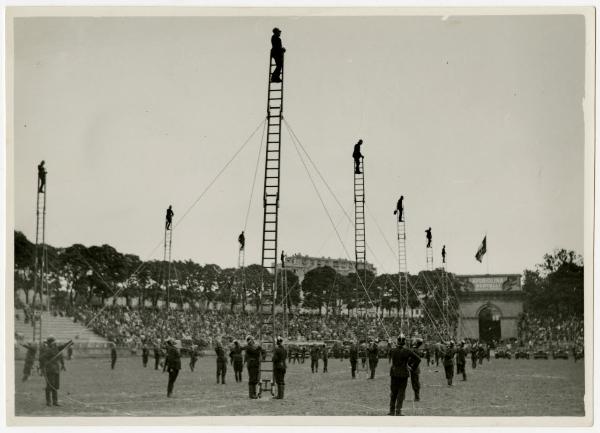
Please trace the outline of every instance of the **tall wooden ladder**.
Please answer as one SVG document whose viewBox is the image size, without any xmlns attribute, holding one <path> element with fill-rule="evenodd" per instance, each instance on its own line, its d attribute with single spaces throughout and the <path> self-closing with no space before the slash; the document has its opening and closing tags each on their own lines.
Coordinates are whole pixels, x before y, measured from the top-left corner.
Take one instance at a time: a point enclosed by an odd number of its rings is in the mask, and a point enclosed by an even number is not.
<svg viewBox="0 0 600 433">
<path fill-rule="evenodd" d="M 278 216 L 280 193 L 281 156 L 281 139 L 283 112 L 284 82 L 284 67 L 281 71 L 281 82 L 272 82 L 271 77 L 276 66 L 274 58 L 270 57 L 270 64 L 268 78 L 267 123 L 266 150 L 263 202 L 263 233 L 261 266 L 270 272 L 273 281 L 271 287 L 264 287 L 265 275 L 262 279 L 261 298 L 261 323 L 259 340 L 265 355 L 261 361 L 259 398 L 267 392 L 274 396 L 273 382 L 272 357 L 276 339 L 275 330 L 275 297 L 277 292 L 278 268 Z"/>
<path fill-rule="evenodd" d="M 170 291 L 171 287 L 171 273 L 172 247 L 173 231 L 174 227 L 172 223 L 168 230 L 165 224 L 164 243 L 163 268 L 163 283 L 165 288 L 166 294 L 166 307 L 168 311 L 170 309 L 171 295 Z"/>
<path fill-rule="evenodd" d="M 399 281 L 399 296 L 402 312 L 401 325 L 402 331 L 405 335 L 409 334 L 407 311 L 410 307 L 408 302 L 409 298 L 408 273 L 407 267 L 406 230 L 406 214 L 404 214 L 401 222 L 398 217 L 396 217 L 397 225 L 398 260 L 399 271 L 398 275 Z"/>
<path fill-rule="evenodd" d="M 36 327 L 36 321 L 33 322 L 33 337 L 34 341 L 41 341 L 41 311 L 45 310 L 50 311 L 50 296 L 47 278 L 47 250 L 45 242 L 45 226 L 46 214 L 47 192 L 47 176 L 42 189 L 38 188 L 41 183 L 38 171 L 38 181 L 36 185 L 36 228 L 34 258 L 34 294 L 32 308 L 34 318 L 39 317 L 39 326 Z M 44 305 L 44 294 L 46 297 L 46 305 Z"/>
<path fill-rule="evenodd" d="M 355 268 L 357 277 L 356 284 L 356 294 L 357 310 L 360 315 L 364 315 L 364 308 L 366 301 L 364 292 L 366 285 L 366 241 L 365 218 L 365 210 L 364 159 L 361 158 L 359 165 L 359 174 L 355 170 L 354 162 L 353 162 L 354 182 L 355 238 Z"/>
</svg>

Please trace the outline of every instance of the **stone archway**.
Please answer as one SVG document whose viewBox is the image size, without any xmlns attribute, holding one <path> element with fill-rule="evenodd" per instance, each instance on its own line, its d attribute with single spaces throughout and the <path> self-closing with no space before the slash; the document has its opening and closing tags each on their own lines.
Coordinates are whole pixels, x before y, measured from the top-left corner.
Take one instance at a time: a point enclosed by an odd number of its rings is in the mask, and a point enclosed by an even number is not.
<svg viewBox="0 0 600 433">
<path fill-rule="evenodd" d="M 479 325 L 479 340 L 483 342 L 489 343 L 493 341 L 497 342 L 501 340 L 501 322 L 502 314 L 499 308 L 492 304 L 488 303 L 480 308 L 478 313 Z"/>
</svg>

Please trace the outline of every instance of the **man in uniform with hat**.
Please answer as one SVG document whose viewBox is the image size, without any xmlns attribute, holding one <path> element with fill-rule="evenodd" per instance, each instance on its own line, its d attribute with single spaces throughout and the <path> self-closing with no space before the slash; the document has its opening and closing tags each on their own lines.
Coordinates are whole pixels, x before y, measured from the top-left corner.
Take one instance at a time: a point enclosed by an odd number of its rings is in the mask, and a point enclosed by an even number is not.
<svg viewBox="0 0 600 433">
<path fill-rule="evenodd" d="M 311 369 L 312 373 L 318 373 L 318 367 L 319 353 L 320 351 L 316 344 L 312 344 L 310 352 L 311 360 Z"/>
<path fill-rule="evenodd" d="M 42 160 L 40 164 L 38 166 L 38 192 L 40 193 L 45 192 L 46 179 L 47 171 L 44 166 L 46 161 Z"/>
<path fill-rule="evenodd" d="M 277 385 L 277 396 L 273 397 L 276 399 L 284 399 L 285 382 L 286 364 L 287 353 L 283 345 L 283 337 L 277 337 L 276 343 L 276 347 L 274 351 L 272 359 L 273 365 L 273 370 L 274 380 Z"/>
<path fill-rule="evenodd" d="M 410 373 L 411 385 L 413 389 L 414 393 L 414 401 L 416 402 L 420 401 L 420 371 L 420 365 L 416 365 L 415 367 L 410 369 Z M 419 358 L 423 358 L 423 354 L 420 348 L 424 341 L 420 338 L 416 338 L 413 347 L 413 351 Z"/>
<path fill-rule="evenodd" d="M 369 379 L 375 379 L 375 371 L 378 363 L 379 355 L 378 340 L 377 340 L 373 341 L 368 349 L 368 359 L 369 363 L 370 375 Z"/>
<path fill-rule="evenodd" d="M 170 230 L 171 228 L 172 223 L 172 219 L 174 215 L 174 213 L 172 209 L 172 205 L 169 205 L 169 206 L 166 212 L 166 224 L 165 226 L 166 230 Z"/>
<path fill-rule="evenodd" d="M 217 341 L 215 346 L 217 369 L 216 375 L 217 377 L 217 384 L 219 384 L 221 378 L 221 384 L 225 385 L 225 378 L 227 367 L 227 361 L 226 357 L 225 352 L 220 341 Z"/>
<path fill-rule="evenodd" d="M 160 362 L 161 354 L 161 349 L 159 341 L 156 341 L 154 344 L 153 351 L 155 363 L 154 368 L 156 370 L 158 370 Z"/>
<path fill-rule="evenodd" d="M 61 352 L 68 346 L 72 344 L 72 340 L 62 345 L 57 345 L 54 336 L 48 336 L 46 341 L 41 349 L 39 358 L 40 370 L 46 381 L 45 395 L 47 406 L 59 406 L 58 401 L 58 391 L 60 384 L 60 374 Z"/>
<path fill-rule="evenodd" d="M 328 358 L 329 354 L 328 347 L 325 345 L 322 350 L 323 369 L 323 373 L 328 372 Z"/>
<path fill-rule="evenodd" d="M 455 353 L 454 342 L 450 341 L 447 347 L 443 353 L 443 363 L 448 386 L 452 386 L 452 384 L 454 373 L 454 357 Z"/>
<path fill-rule="evenodd" d="M 233 365 L 234 373 L 236 382 L 242 382 L 243 360 L 242 349 L 238 341 L 234 340 L 234 345 L 230 353 L 231 364 Z"/>
<path fill-rule="evenodd" d="M 110 347 L 111 365 L 111 369 L 115 370 L 114 369 L 117 359 L 117 354 L 116 345 L 114 342 L 110 342 Z"/>
<path fill-rule="evenodd" d="M 352 156 L 354 160 L 355 166 L 355 174 L 361 174 L 360 169 L 360 162 L 364 157 L 361 152 L 360 147 L 363 143 L 362 139 L 358 139 L 360 140 L 354 145 L 354 148 Z"/>
<path fill-rule="evenodd" d="M 189 365 L 191 372 L 195 372 L 194 371 L 198 358 L 199 354 L 198 347 L 197 345 L 192 345 L 190 349 L 190 360 Z"/>
<path fill-rule="evenodd" d="M 181 358 L 179 350 L 174 339 L 168 337 L 167 341 L 166 352 L 167 350 L 166 357 L 163 369 L 163 372 L 168 371 L 169 376 L 167 392 L 167 397 L 171 397 L 176 379 L 181 368 Z"/>
<path fill-rule="evenodd" d="M 256 388 L 259 383 L 259 378 L 261 354 L 261 347 L 255 345 L 253 337 L 247 336 L 246 340 L 247 344 L 244 349 L 245 351 L 245 356 L 249 378 L 249 398 L 253 399 L 257 399 Z"/>
<path fill-rule="evenodd" d="M 391 382 L 390 387 L 391 392 L 390 397 L 390 409 L 388 415 L 402 416 L 401 412 L 404 398 L 409 376 L 409 370 L 417 370 L 421 359 L 412 351 L 404 347 L 406 343 L 404 335 L 398 336 L 398 343 L 392 352 L 392 365 L 390 371 Z"/>
<path fill-rule="evenodd" d="M 238 237 L 238 241 L 240 245 L 240 251 L 245 249 L 245 238 L 244 231 L 242 231 L 240 235 Z"/>
<path fill-rule="evenodd" d="M 282 42 L 280 37 L 281 33 L 281 29 L 275 28 L 273 30 L 273 34 L 271 38 L 272 47 L 270 52 L 271 56 L 275 61 L 276 67 L 272 74 L 271 78 L 271 82 L 277 83 L 281 82 L 281 73 L 283 66 L 283 57 L 285 50 L 282 45 Z"/>
<path fill-rule="evenodd" d="M 144 368 L 148 367 L 147 366 L 148 361 L 149 357 L 149 349 L 148 344 L 146 340 L 145 339 L 142 348 L 142 363 Z"/>
<path fill-rule="evenodd" d="M 457 351 L 456 363 L 457 371 L 457 376 L 461 373 L 463 377 L 463 381 L 467 381 L 466 372 L 466 354 L 465 347 L 464 349 L 465 344 L 464 340 L 460 342 L 460 346 Z"/>
<path fill-rule="evenodd" d="M 349 356 L 351 367 L 352 378 L 354 379 L 356 376 L 357 367 L 359 355 L 359 351 L 358 344 L 356 341 L 354 341 L 349 351 Z"/>
</svg>

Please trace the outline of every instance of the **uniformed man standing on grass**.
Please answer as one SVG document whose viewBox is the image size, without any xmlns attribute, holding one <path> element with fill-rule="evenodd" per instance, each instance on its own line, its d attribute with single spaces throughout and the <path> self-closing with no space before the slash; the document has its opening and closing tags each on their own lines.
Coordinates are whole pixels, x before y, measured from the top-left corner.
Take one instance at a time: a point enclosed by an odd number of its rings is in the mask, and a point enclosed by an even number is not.
<svg viewBox="0 0 600 433">
<path fill-rule="evenodd" d="M 61 351 L 67 346 L 72 344 L 72 341 L 62 345 L 57 345 L 54 336 L 49 336 L 40 351 L 39 361 L 40 365 L 40 370 L 46 382 L 45 392 L 46 402 L 47 406 L 59 406 L 58 401 L 58 390 L 60 387 L 60 365 L 62 360 Z"/>
<path fill-rule="evenodd" d="M 415 365 L 417 366 L 411 368 L 410 371 L 411 385 L 413 389 L 414 393 L 414 401 L 416 402 L 420 401 L 420 391 L 421 387 L 420 380 L 420 375 L 421 371 L 420 369 L 420 365 Z M 420 349 L 423 343 L 423 339 L 417 338 L 414 343 L 413 352 L 421 359 L 423 355 Z"/>
<path fill-rule="evenodd" d="M 378 362 L 379 356 L 379 350 L 378 346 L 377 341 L 373 341 L 368 350 L 368 355 L 369 363 L 370 375 L 369 379 L 374 379 L 375 377 L 375 373 Z"/>
<path fill-rule="evenodd" d="M 349 356 L 351 367 L 352 378 L 355 379 L 356 375 L 359 353 L 358 345 L 356 341 L 354 341 L 351 347 L 349 352 Z"/>
<path fill-rule="evenodd" d="M 225 385 L 225 379 L 227 367 L 227 361 L 224 349 L 223 348 L 221 342 L 217 341 L 215 347 L 216 359 L 217 369 L 216 374 L 217 380 L 217 384 L 221 383 L 221 384 Z"/>
<path fill-rule="evenodd" d="M 471 349 L 471 353 L 472 367 L 474 370 L 477 366 L 477 362 L 478 350 L 477 343 L 472 343 Z"/>
<path fill-rule="evenodd" d="M 366 368 L 367 354 L 367 349 L 364 343 L 360 345 L 360 352 L 359 350 L 361 361 L 361 368 L 364 369 Z"/>
<path fill-rule="evenodd" d="M 452 384 L 454 373 L 454 354 L 455 356 L 454 342 L 450 341 L 447 347 L 443 352 L 443 363 L 445 372 L 445 376 L 447 381 L 448 386 L 452 386 Z"/>
<path fill-rule="evenodd" d="M 310 351 L 311 361 L 311 369 L 312 373 L 318 373 L 319 348 L 314 344 L 313 344 Z"/>
<path fill-rule="evenodd" d="M 195 366 L 197 362 L 199 353 L 198 352 L 198 348 L 195 344 L 191 346 L 190 357 L 190 361 L 189 365 L 191 372 L 194 372 Z"/>
<path fill-rule="evenodd" d="M 171 337 L 167 341 L 167 350 L 166 357 L 163 369 L 163 373 L 168 370 L 169 377 L 167 391 L 167 397 L 171 397 L 173 391 L 174 385 L 178 375 L 181 368 L 181 359 L 179 350 L 176 346 L 175 342 Z"/>
<path fill-rule="evenodd" d="M 142 348 L 142 359 L 143 367 L 146 368 L 147 366 L 148 361 L 149 357 L 149 348 L 147 342 L 144 342 Z"/>
<path fill-rule="evenodd" d="M 285 384 L 285 380 L 287 352 L 283 346 L 283 337 L 278 337 L 276 341 L 276 347 L 274 351 L 272 359 L 274 380 L 277 385 L 277 396 L 273 397 L 276 399 L 284 399 Z"/>
<path fill-rule="evenodd" d="M 234 372 L 236 382 L 242 382 L 243 360 L 242 349 L 238 341 L 236 340 L 232 349 L 230 352 L 230 357 Z"/>
<path fill-rule="evenodd" d="M 259 383 L 259 378 L 261 354 L 261 350 L 260 346 L 256 346 L 252 337 L 248 336 L 246 339 L 247 344 L 244 349 L 245 351 L 245 357 L 249 378 L 249 398 L 254 399 L 258 398 L 256 391 L 256 388 Z"/>
<path fill-rule="evenodd" d="M 465 342 L 461 340 L 460 346 L 456 353 L 457 376 L 462 374 L 463 378 L 463 382 L 467 380 L 466 373 L 466 357 Z"/>
<path fill-rule="evenodd" d="M 157 340 L 157 342 L 155 342 L 153 349 L 154 358 L 155 362 L 155 367 L 154 365 L 155 370 L 158 370 L 161 356 L 161 351 L 160 344 Z"/>
<path fill-rule="evenodd" d="M 390 409 L 388 415 L 395 416 L 402 416 L 402 407 L 409 376 L 409 369 L 414 369 L 418 368 L 421 359 L 412 351 L 404 347 L 406 342 L 405 338 L 402 334 L 398 339 L 397 347 L 392 351 L 392 365 L 390 371 L 391 382 L 390 385 Z"/>
<path fill-rule="evenodd" d="M 323 369 L 323 373 L 327 372 L 328 362 L 328 358 L 329 354 L 327 346 L 324 346 L 322 350 Z"/>
<path fill-rule="evenodd" d="M 114 369 L 117 359 L 117 355 L 116 344 L 113 342 L 111 342 L 110 345 L 111 366 L 111 369 L 115 370 Z"/>
</svg>

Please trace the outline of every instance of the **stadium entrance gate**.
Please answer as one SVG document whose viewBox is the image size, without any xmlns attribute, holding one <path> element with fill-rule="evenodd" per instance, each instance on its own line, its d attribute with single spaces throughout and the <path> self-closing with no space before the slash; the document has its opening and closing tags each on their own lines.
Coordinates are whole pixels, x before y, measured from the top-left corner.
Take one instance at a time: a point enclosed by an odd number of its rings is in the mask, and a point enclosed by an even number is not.
<svg viewBox="0 0 600 433">
<path fill-rule="evenodd" d="M 479 340 L 484 342 L 499 341 L 501 340 L 501 330 L 500 313 L 494 306 L 486 305 L 481 310 L 479 313 Z"/>
</svg>

